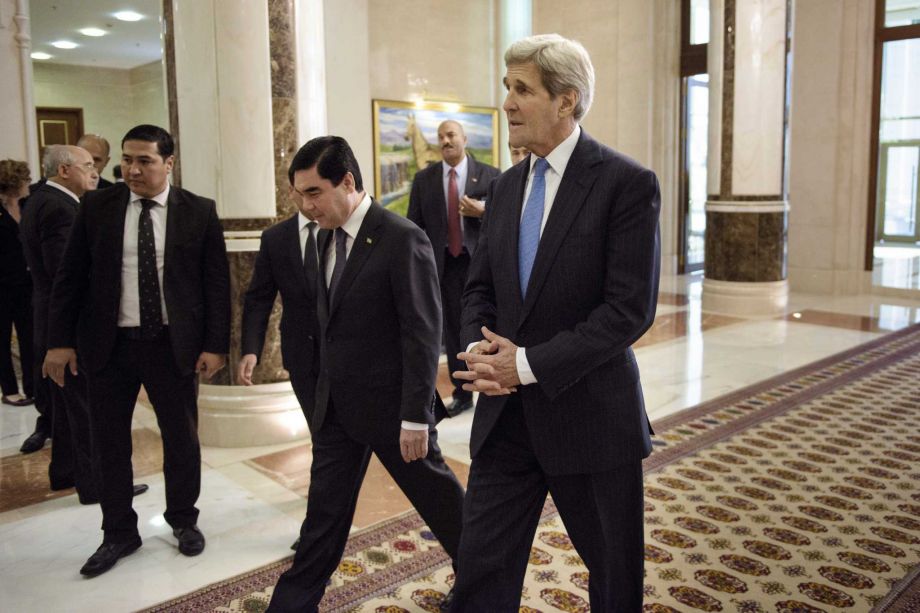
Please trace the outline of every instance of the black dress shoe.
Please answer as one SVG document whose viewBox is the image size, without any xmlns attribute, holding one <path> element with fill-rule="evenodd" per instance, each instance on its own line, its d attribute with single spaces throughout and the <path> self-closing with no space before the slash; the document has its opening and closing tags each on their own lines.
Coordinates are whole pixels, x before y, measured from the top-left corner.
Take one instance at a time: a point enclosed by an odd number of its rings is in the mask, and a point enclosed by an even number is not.
<svg viewBox="0 0 920 613">
<path fill-rule="evenodd" d="M 128 555 L 139 549 L 142 543 L 140 537 L 134 540 L 122 543 L 103 543 L 81 568 L 80 573 L 87 577 L 95 577 L 107 571 L 113 567 L 119 559 Z"/>
<path fill-rule="evenodd" d="M 49 436 L 43 432 L 35 431 L 24 441 L 20 448 L 20 452 L 26 454 L 36 452 L 42 449 Z"/>
<path fill-rule="evenodd" d="M 450 610 L 450 606 L 453 599 L 454 593 L 453 587 L 451 588 L 445 597 L 442 601 L 440 605 L 440 610 L 442 613 L 446 613 Z"/>
<path fill-rule="evenodd" d="M 179 551 L 184 555 L 189 556 L 195 556 L 200 554 L 205 548 L 205 538 L 196 525 L 193 526 L 173 529 L 173 535 L 177 538 Z"/>
<path fill-rule="evenodd" d="M 149 486 L 146 484 L 140 483 L 142 484 L 134 484 L 133 489 L 133 496 L 138 496 L 143 494 L 149 490 Z"/>
<path fill-rule="evenodd" d="M 29 405 L 34 404 L 34 398 L 29 396 L 24 396 L 18 399 L 14 400 L 6 396 L 2 396 L 2 403 L 7 405 L 20 407 Z"/>
<path fill-rule="evenodd" d="M 445 408 L 449 416 L 454 417 L 467 410 L 471 409 L 473 406 L 472 398 L 454 398 L 452 402 Z"/>
</svg>

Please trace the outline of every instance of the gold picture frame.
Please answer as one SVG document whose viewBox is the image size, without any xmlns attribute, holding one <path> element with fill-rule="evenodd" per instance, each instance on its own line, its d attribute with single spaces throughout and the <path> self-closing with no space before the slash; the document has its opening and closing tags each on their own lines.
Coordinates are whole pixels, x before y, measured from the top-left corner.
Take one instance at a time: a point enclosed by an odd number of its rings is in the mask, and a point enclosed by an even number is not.
<svg viewBox="0 0 920 613">
<path fill-rule="evenodd" d="M 429 164 L 441 161 L 440 149 L 437 143 L 437 128 L 444 120 L 455 120 L 463 126 L 468 139 L 467 150 L 477 161 L 495 166 L 499 165 L 499 121 L 497 108 L 473 106 L 458 103 L 425 101 L 411 102 L 374 99 L 373 104 L 374 167 L 375 197 L 380 204 L 402 215 L 406 214 L 412 182 L 416 172 Z"/>
</svg>

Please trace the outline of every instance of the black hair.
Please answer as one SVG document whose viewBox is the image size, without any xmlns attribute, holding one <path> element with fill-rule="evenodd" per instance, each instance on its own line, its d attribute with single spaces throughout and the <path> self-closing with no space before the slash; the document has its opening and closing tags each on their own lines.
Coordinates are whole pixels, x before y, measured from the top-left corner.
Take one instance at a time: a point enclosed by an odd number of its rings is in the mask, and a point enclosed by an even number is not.
<svg viewBox="0 0 920 613">
<path fill-rule="evenodd" d="M 288 172 L 289 182 L 293 185 L 295 172 L 302 170 L 307 170 L 315 166 L 320 177 L 330 181 L 334 186 L 338 186 L 349 171 L 354 177 L 356 191 L 363 191 L 363 184 L 359 166 L 352 150 L 344 138 L 336 136 L 323 136 L 312 139 L 302 146 L 292 159 Z"/>
<path fill-rule="evenodd" d="M 174 153 L 174 141 L 169 132 L 158 126 L 147 124 L 141 124 L 130 129 L 125 135 L 121 142 L 123 148 L 125 142 L 129 140 L 135 140 L 156 143 L 158 154 L 165 160 Z"/>
</svg>

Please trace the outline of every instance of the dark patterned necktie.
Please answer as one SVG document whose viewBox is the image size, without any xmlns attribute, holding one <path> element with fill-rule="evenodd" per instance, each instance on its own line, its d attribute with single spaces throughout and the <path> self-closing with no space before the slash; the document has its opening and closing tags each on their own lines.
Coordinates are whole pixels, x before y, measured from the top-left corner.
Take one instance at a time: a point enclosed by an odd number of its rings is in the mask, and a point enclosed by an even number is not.
<svg viewBox="0 0 920 613">
<path fill-rule="evenodd" d="M 156 249 L 151 213 L 150 209 L 158 203 L 148 199 L 141 199 L 142 209 L 140 215 L 138 229 L 138 276 L 141 338 L 146 339 L 155 339 L 161 332 L 163 325 L 161 306 L 161 294 L 159 284 Z"/>
<path fill-rule="evenodd" d="M 313 231 L 317 222 L 308 222 L 306 229 L 308 233 L 304 251 L 303 265 L 306 278 L 309 287 L 315 292 L 318 270 L 316 241 Z"/>
<path fill-rule="evenodd" d="M 330 282 L 328 296 L 330 305 L 333 302 L 334 295 L 340 281 L 346 262 L 346 244 L 347 234 L 341 227 L 335 229 L 335 255 L 336 257 Z"/>
</svg>

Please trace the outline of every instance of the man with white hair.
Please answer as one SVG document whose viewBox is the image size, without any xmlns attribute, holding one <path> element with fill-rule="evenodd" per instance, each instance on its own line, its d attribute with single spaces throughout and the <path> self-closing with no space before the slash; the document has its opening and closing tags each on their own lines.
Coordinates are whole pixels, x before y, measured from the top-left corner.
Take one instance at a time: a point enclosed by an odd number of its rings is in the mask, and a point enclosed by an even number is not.
<svg viewBox="0 0 920 613">
<path fill-rule="evenodd" d="M 23 446 L 27 452 L 40 449 L 47 438 L 53 438 L 49 473 L 51 490 L 61 490 L 76 486 L 80 502 L 98 502 L 98 495 L 91 458 L 88 410 L 85 399 L 85 383 L 76 379 L 68 389 L 68 399 L 41 377 L 41 368 L 47 348 L 48 308 L 53 281 L 81 198 L 86 191 L 96 189 L 98 176 L 90 153 L 77 146 L 56 144 L 47 146 L 42 159 L 43 174 L 47 180 L 32 193 L 23 212 L 21 231 L 24 252 L 33 280 L 34 337 L 36 368 L 36 404 L 41 414 L 35 430 Z"/>
<path fill-rule="evenodd" d="M 454 375 L 467 381 L 465 389 L 481 392 L 471 433 L 471 466 L 451 612 L 517 612 L 530 549 L 547 493 L 551 494 L 575 548 L 590 572 L 590 609 L 599 612 L 641 610 L 643 589 L 643 495 L 641 460 L 651 452 L 650 431 L 632 345 L 652 324 L 656 307 L 659 273 L 659 188 L 654 173 L 591 138 L 578 124 L 592 104 L 595 74 L 587 51 L 577 43 L 552 34 L 529 37 L 512 44 L 505 54 L 507 95 L 503 106 L 508 118 L 511 146 L 530 149 L 531 156 L 500 176 L 490 190 L 485 224 L 471 266 L 463 301 L 462 337 L 469 350 L 459 355 L 468 368 Z"/>
</svg>

